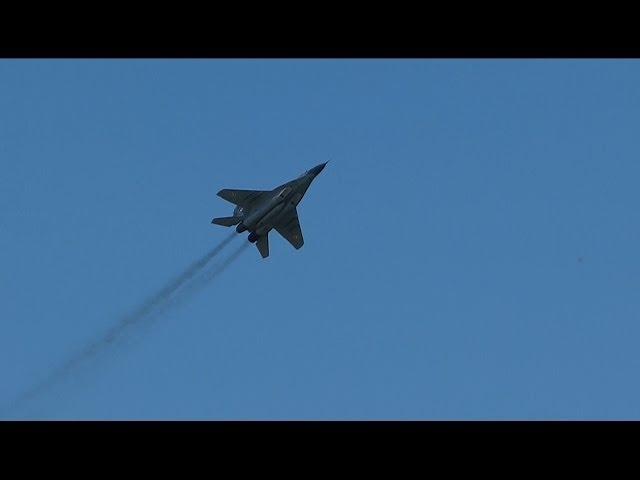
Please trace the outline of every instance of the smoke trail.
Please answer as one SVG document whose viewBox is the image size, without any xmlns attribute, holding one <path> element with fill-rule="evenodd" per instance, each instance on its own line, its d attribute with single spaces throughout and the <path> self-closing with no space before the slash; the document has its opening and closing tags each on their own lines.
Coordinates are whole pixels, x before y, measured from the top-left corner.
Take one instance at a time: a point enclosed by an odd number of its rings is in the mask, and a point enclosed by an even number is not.
<svg viewBox="0 0 640 480">
<path fill-rule="evenodd" d="M 186 283 L 202 270 L 208 263 L 212 259 L 226 247 L 236 235 L 234 231 L 228 236 L 222 242 L 202 257 L 194 262 L 182 273 L 157 293 L 149 298 L 137 309 L 132 313 L 126 316 L 117 324 L 109 330 L 101 340 L 89 346 L 85 351 L 90 354 L 89 348 L 94 347 L 98 348 L 102 344 L 111 342 L 130 325 L 135 323 L 152 313 L 154 308 L 159 307 L 163 304 L 177 291 Z"/>
<path fill-rule="evenodd" d="M 171 310 L 178 308 L 207 286 L 213 279 L 225 271 L 251 244 L 248 242 L 243 242 L 232 254 L 219 264 L 212 265 L 206 270 L 201 271 L 193 277 L 192 282 L 187 282 L 180 287 L 177 292 L 157 307 L 154 311 L 142 318 L 137 323 L 137 327 L 146 327 L 157 318 Z"/>
<path fill-rule="evenodd" d="M 219 244 L 200 258 L 193 262 L 179 275 L 172 280 L 158 292 L 150 297 L 131 313 L 126 315 L 103 335 L 89 344 L 77 354 L 70 358 L 63 364 L 52 372 L 43 380 L 30 388 L 12 402 L 5 410 L 3 414 L 16 409 L 25 404 L 62 380 L 81 364 L 94 357 L 118 338 L 128 329 L 157 314 L 166 312 L 167 307 L 174 305 L 171 301 L 173 295 L 198 274 L 202 272 L 203 268 L 233 240 L 235 233 L 234 231 Z M 214 271 L 213 277 L 227 268 L 243 249 L 239 249 Z M 209 272 L 208 278 L 212 276 Z"/>
<path fill-rule="evenodd" d="M 202 272 L 202 274 L 194 278 L 193 282 L 186 284 L 182 290 L 168 302 L 162 305 L 157 313 L 160 315 L 167 310 L 180 305 L 204 288 L 216 277 L 226 270 L 251 244 L 247 242 L 243 242 L 240 247 L 235 250 L 232 254 L 219 265 L 214 265 L 210 268 Z"/>
</svg>

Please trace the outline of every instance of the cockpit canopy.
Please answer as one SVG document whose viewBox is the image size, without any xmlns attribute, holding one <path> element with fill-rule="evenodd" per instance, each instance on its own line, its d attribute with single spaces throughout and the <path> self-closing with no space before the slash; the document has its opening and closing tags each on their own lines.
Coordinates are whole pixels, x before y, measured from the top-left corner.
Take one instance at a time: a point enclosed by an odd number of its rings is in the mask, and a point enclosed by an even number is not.
<svg viewBox="0 0 640 480">
<path fill-rule="evenodd" d="M 242 207 L 238 205 L 234 210 L 233 215 L 237 217 L 243 217 L 245 212 L 244 211 L 243 207 Z"/>
</svg>

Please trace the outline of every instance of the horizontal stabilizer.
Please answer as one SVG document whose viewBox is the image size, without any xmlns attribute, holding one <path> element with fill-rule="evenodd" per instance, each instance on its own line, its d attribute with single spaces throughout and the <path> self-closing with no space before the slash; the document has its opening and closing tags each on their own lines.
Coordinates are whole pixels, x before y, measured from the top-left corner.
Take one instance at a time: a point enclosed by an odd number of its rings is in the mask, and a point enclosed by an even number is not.
<svg viewBox="0 0 640 480">
<path fill-rule="evenodd" d="M 213 224 L 215 224 L 228 227 L 235 225 L 236 225 L 241 221 L 241 217 L 237 217 L 234 216 L 230 217 L 226 217 L 214 218 L 212 221 Z"/>
<path fill-rule="evenodd" d="M 268 234 L 266 234 L 260 237 L 259 237 L 257 241 L 256 240 L 256 245 L 263 259 L 269 256 L 269 249 Z"/>
</svg>

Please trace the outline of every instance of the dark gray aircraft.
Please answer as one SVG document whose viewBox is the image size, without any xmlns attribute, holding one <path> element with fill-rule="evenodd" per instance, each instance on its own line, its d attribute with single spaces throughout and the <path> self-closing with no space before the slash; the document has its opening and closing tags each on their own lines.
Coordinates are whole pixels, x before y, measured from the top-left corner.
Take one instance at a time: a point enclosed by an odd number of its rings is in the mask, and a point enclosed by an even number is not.
<svg viewBox="0 0 640 480">
<path fill-rule="evenodd" d="M 239 234 L 247 229 L 249 233 L 248 238 L 249 242 L 255 243 L 262 257 L 266 259 L 269 255 L 268 233 L 274 229 L 297 249 L 302 248 L 304 241 L 296 208 L 314 179 L 324 168 L 328 161 L 309 170 L 296 179 L 279 186 L 270 191 L 222 189 L 216 194 L 236 206 L 232 217 L 213 218 L 212 223 L 228 227 L 237 225 L 236 230 Z"/>
</svg>

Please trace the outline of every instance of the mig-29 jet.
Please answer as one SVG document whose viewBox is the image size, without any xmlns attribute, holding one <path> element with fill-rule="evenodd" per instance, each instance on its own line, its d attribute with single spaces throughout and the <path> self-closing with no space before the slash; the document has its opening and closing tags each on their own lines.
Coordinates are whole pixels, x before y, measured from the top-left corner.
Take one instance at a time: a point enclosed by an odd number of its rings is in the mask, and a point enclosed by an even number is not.
<svg viewBox="0 0 640 480">
<path fill-rule="evenodd" d="M 232 217 L 214 218 L 211 223 L 228 227 L 235 225 L 238 234 L 249 230 L 248 241 L 255 244 L 263 258 L 269 257 L 269 250 L 268 233 L 274 229 L 297 249 L 302 248 L 304 241 L 296 208 L 314 179 L 324 168 L 328 161 L 309 170 L 296 179 L 288 182 L 270 191 L 222 189 L 216 194 L 236 206 Z"/>
</svg>

